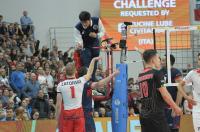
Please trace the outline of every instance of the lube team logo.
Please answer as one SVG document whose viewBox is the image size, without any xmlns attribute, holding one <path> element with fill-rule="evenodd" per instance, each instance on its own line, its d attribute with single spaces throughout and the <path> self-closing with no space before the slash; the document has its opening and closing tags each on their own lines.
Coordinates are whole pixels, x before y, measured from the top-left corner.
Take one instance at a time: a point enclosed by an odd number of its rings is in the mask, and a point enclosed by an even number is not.
<svg viewBox="0 0 200 132">
<path fill-rule="evenodd" d="M 98 25 L 93 25 L 93 29 L 95 30 L 98 30 Z"/>
<path fill-rule="evenodd" d="M 121 38 L 121 26 L 123 22 L 129 22 L 133 24 L 128 27 L 127 35 L 128 33 L 127 45 L 129 50 L 134 50 L 134 47 L 138 47 L 146 49 L 153 48 L 153 28 L 159 27 L 160 28 L 172 27 L 181 26 L 190 26 L 189 13 L 189 0 L 101 0 L 101 19 L 103 23 L 107 33 L 111 37 L 113 37 L 115 41 L 119 42 Z M 190 44 L 178 44 L 172 42 L 172 48 L 189 48 Z M 156 30 L 156 35 L 161 39 L 160 41 L 165 40 L 165 37 L 163 31 Z M 165 48 L 165 43 L 163 42 L 156 48 Z M 175 37 L 181 37 L 180 35 Z"/>
</svg>

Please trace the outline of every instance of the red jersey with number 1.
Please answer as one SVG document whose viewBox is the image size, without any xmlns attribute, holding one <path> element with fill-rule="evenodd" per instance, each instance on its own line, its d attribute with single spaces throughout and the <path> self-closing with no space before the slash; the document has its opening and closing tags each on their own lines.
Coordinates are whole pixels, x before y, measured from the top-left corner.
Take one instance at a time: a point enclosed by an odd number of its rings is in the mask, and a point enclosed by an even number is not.
<svg viewBox="0 0 200 132">
<path fill-rule="evenodd" d="M 83 77 L 81 77 L 77 79 L 72 79 L 66 80 L 62 82 L 59 83 L 57 88 L 57 92 L 62 94 L 63 102 L 64 106 L 64 110 L 69 110 L 76 109 L 82 107 L 82 95 L 84 87 L 84 85 L 86 82 L 85 78 Z"/>
</svg>

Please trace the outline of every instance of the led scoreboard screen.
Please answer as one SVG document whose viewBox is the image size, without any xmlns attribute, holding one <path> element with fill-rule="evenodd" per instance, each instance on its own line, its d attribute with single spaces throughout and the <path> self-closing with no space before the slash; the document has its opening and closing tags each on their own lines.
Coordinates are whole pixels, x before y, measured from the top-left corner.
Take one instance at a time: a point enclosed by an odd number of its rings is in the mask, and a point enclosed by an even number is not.
<svg viewBox="0 0 200 132">
<path fill-rule="evenodd" d="M 123 22 L 131 22 L 133 25 L 128 27 L 128 35 L 127 44 L 129 50 L 134 50 L 135 46 L 146 49 L 147 48 L 153 48 L 153 37 L 152 28 L 156 28 L 182 26 L 190 26 L 189 8 L 189 4 L 190 6 L 189 0 L 101 0 L 100 13 L 101 19 L 106 30 L 107 35 L 114 38 L 114 41 L 119 41 L 121 37 L 121 26 Z M 163 49 L 165 46 L 164 39 L 165 41 L 164 33 L 160 32 L 156 32 L 156 37 L 159 38 L 159 42 L 157 44 L 157 48 Z M 187 38 L 188 42 L 186 43 L 182 43 L 172 42 L 170 43 L 172 48 L 189 48 L 190 44 L 190 37 Z M 171 39 L 176 38 L 182 38 L 181 33 L 173 36 L 173 32 Z"/>
</svg>

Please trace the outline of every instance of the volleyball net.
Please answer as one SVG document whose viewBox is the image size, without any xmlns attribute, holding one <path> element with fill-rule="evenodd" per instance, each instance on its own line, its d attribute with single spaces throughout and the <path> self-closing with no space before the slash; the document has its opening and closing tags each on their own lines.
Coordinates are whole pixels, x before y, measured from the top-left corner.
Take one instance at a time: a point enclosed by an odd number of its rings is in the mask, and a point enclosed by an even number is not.
<svg viewBox="0 0 200 132">
<path fill-rule="evenodd" d="M 197 67 L 197 56 L 199 52 L 200 54 L 200 28 L 199 24 L 198 26 L 187 26 L 167 27 L 159 27 L 151 28 L 153 27 L 145 28 L 147 27 L 144 28 L 129 26 L 129 28 L 132 32 L 132 36 L 138 37 L 139 33 L 139 36 L 148 37 L 150 36 L 152 39 L 148 42 L 153 44 L 151 45 L 142 45 L 143 48 L 147 49 L 152 48 L 156 49 L 161 57 L 162 58 L 166 56 L 167 72 L 168 78 L 168 82 L 165 86 L 176 86 L 179 84 L 173 83 L 172 84 L 171 77 L 171 76 L 170 54 L 171 54 L 176 58 L 175 62 L 174 67 L 177 68 L 185 75 L 192 69 Z M 131 37 L 130 34 L 129 37 Z"/>
</svg>

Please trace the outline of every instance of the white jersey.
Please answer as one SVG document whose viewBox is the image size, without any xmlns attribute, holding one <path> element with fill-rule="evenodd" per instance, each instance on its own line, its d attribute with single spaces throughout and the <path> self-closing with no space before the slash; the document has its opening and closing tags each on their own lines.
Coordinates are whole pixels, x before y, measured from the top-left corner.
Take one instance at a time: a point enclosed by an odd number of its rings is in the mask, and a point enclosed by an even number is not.
<svg viewBox="0 0 200 132">
<path fill-rule="evenodd" d="M 194 100 L 197 101 L 197 105 L 193 106 L 193 112 L 200 112 L 200 72 L 199 72 L 200 70 L 198 69 L 190 71 L 185 77 L 184 80 L 186 83 L 192 83 L 193 93 Z"/>
<path fill-rule="evenodd" d="M 85 78 L 83 77 L 79 77 L 81 78 L 75 79 L 66 80 L 64 81 L 59 83 L 57 88 L 57 92 L 62 94 L 63 102 L 64 106 L 64 110 L 70 110 L 80 108 L 82 105 L 82 95 L 84 87 L 84 85 L 86 82 Z"/>
</svg>

